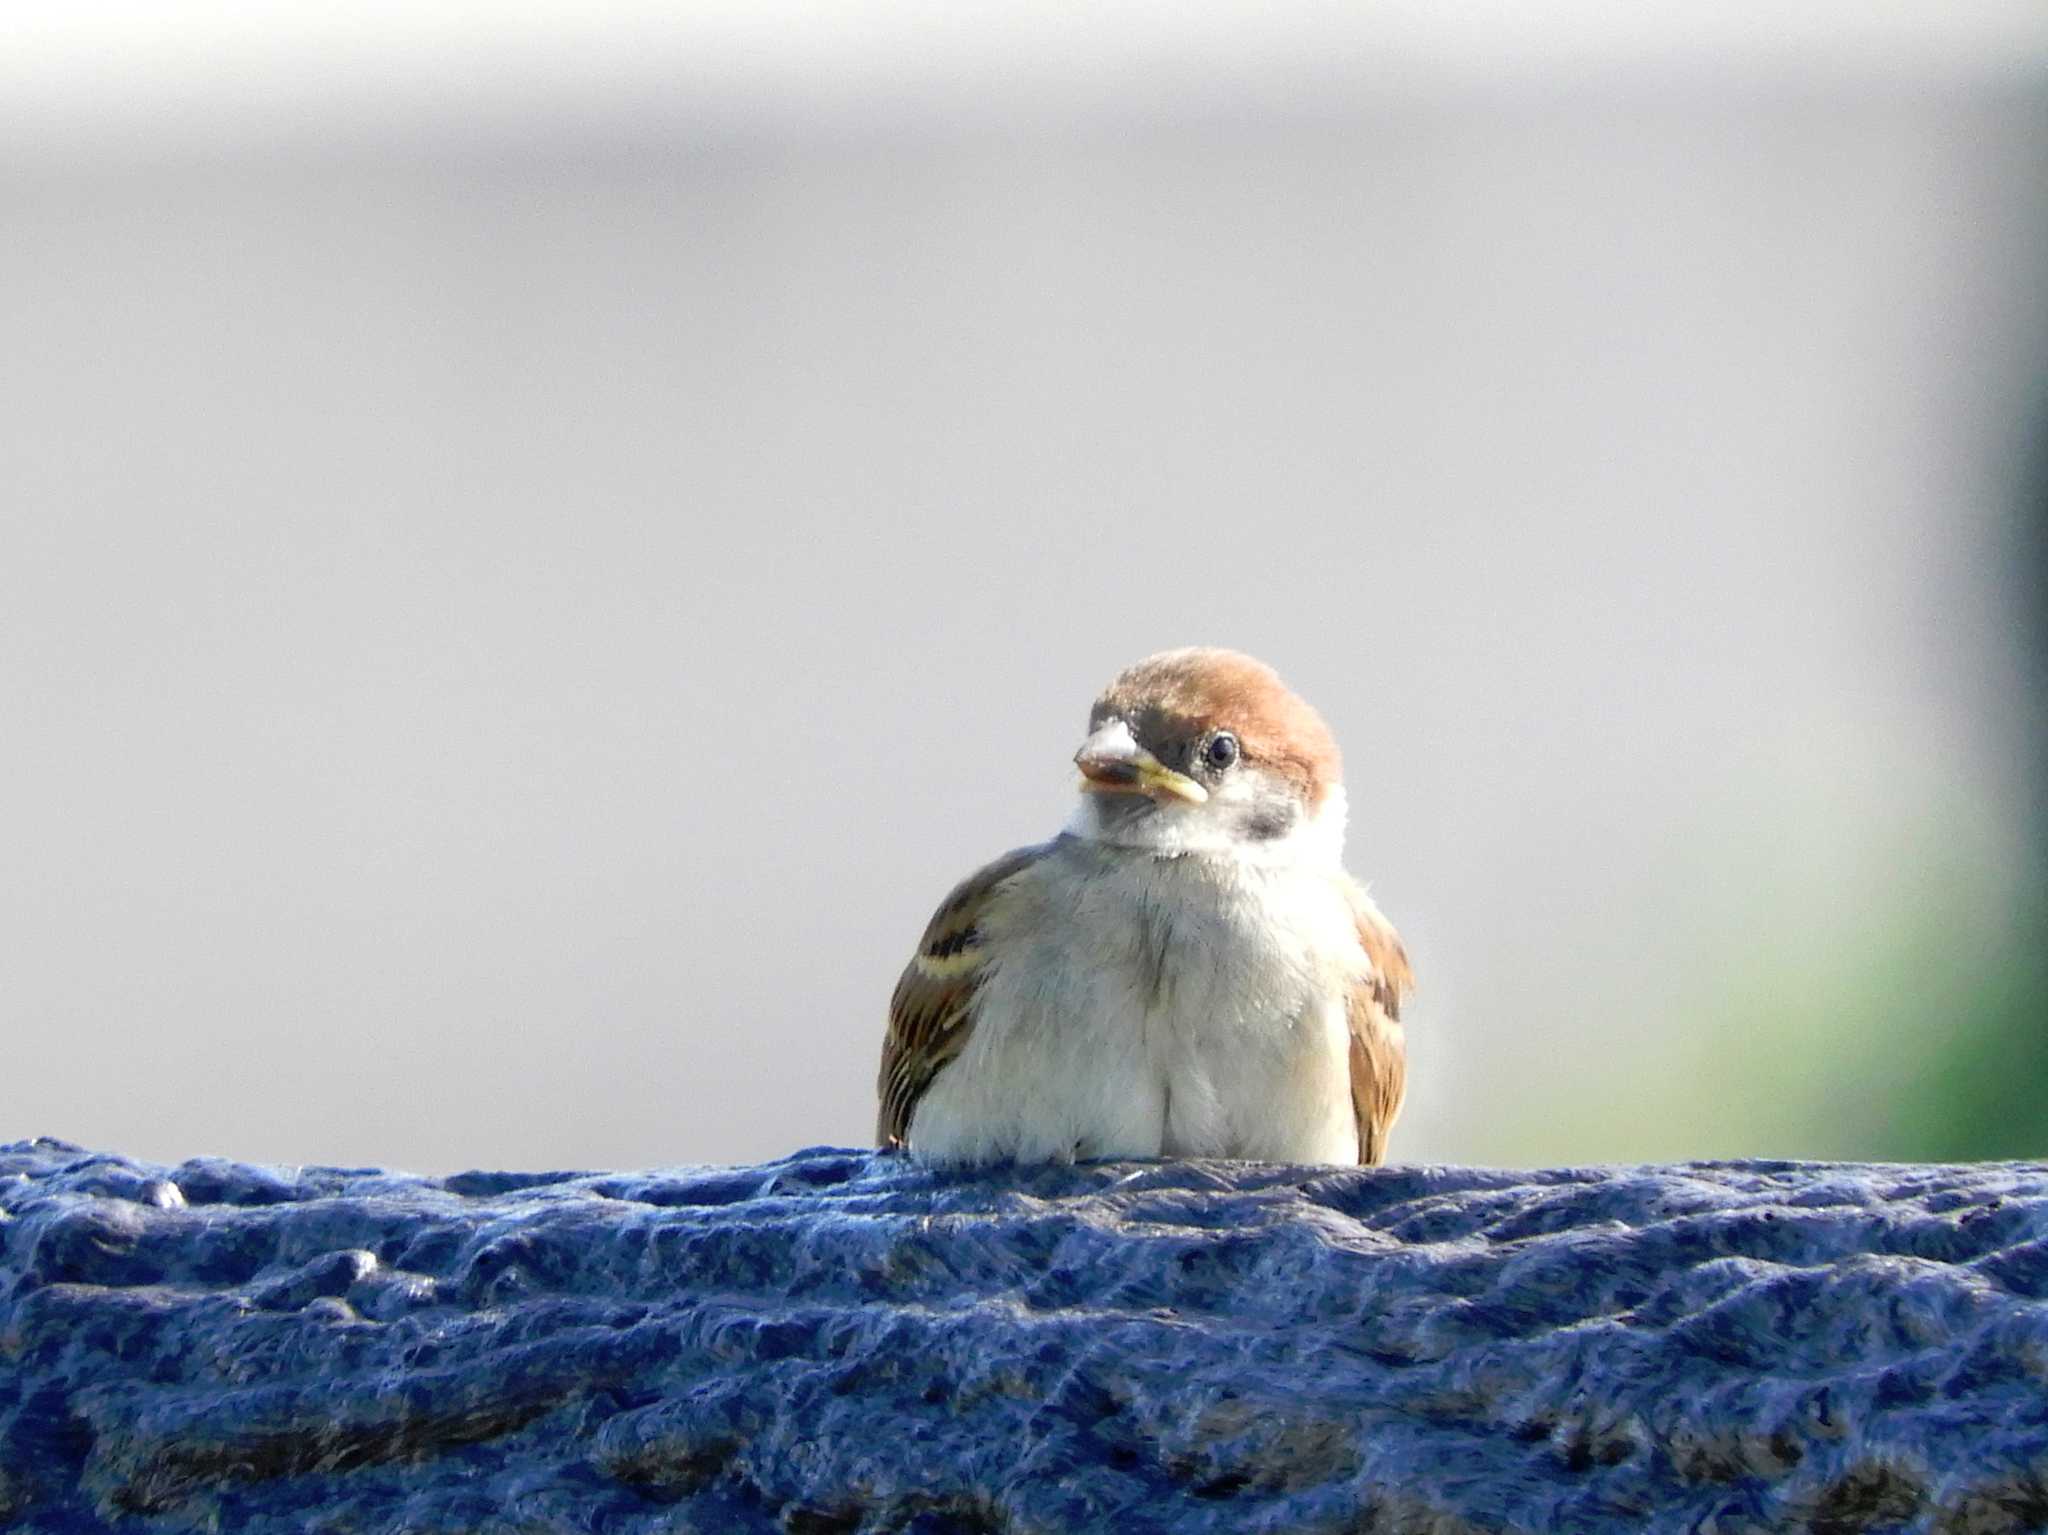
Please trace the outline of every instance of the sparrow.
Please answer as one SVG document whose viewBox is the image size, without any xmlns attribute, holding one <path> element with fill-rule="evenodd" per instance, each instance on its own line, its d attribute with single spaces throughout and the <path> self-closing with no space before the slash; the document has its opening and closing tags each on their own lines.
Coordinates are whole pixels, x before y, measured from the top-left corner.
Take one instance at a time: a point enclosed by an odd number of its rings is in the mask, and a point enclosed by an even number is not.
<svg viewBox="0 0 2048 1535">
<path fill-rule="evenodd" d="M 1053 840 L 1007 853 L 957 885 L 935 913 L 893 994 L 879 1073 L 878 1143 L 937 1165 L 1194 1156 L 1378 1165 L 1405 1096 L 1405 1045 L 1399 1010 L 1413 978 L 1398 935 L 1341 863 L 1347 811 L 1338 748 L 1324 720 L 1264 663 L 1226 649 L 1166 650 L 1125 669 L 1095 700 L 1075 762 L 1081 794 L 1070 821 Z"/>
</svg>

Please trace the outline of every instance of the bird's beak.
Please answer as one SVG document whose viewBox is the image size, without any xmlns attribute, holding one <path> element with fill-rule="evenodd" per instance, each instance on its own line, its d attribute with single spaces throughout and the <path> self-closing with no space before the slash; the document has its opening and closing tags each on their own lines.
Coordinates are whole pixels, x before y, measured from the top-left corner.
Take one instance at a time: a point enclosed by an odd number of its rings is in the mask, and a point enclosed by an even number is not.
<svg viewBox="0 0 2048 1535">
<path fill-rule="evenodd" d="M 1074 761 L 1083 776 L 1082 789 L 1093 792 L 1142 794 L 1157 799 L 1175 797 L 1195 804 L 1207 801 L 1208 791 L 1194 779 L 1166 767 L 1153 754 L 1137 744 L 1124 721 L 1112 719 L 1093 732 L 1075 755 Z"/>
</svg>

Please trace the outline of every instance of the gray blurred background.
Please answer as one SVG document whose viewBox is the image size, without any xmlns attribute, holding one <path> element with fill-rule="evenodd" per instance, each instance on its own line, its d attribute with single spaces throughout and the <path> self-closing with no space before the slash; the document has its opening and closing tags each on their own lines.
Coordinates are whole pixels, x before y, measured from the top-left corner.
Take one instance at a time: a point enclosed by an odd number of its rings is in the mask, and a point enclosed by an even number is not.
<svg viewBox="0 0 2048 1535">
<path fill-rule="evenodd" d="M 456 1168 L 734 1161 L 867 1138 L 884 1001 L 929 911 L 956 877 L 1059 824 L 1091 694 L 1139 654 L 1199 640 L 1257 652 L 1324 709 L 1349 754 L 1353 866 L 1404 932 L 1420 974 L 1400 1159 L 1531 1163 L 1751 1154 L 1902 1157 L 2048 1154 L 2041 791 L 2048 320 L 2048 11 L 2037 5 L 1505 5 L 1260 8 L 1185 6 L 392 6 L 18 5 L 0 33 L 0 1139 L 43 1132 L 135 1154 Z"/>
</svg>

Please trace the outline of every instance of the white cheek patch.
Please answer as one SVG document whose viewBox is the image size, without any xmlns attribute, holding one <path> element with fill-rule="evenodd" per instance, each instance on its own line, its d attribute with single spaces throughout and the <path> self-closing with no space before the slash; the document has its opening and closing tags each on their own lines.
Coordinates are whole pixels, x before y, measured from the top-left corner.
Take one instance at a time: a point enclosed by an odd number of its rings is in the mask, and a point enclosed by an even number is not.
<svg viewBox="0 0 2048 1535">
<path fill-rule="evenodd" d="M 1107 845 L 1166 856 L 1202 853 L 1230 855 L 1248 863 L 1281 865 L 1308 862 L 1340 863 L 1347 816 L 1343 788 L 1331 788 L 1315 816 L 1294 815 L 1269 838 L 1248 834 L 1247 822 L 1256 817 L 1262 800 L 1288 793 L 1282 785 L 1255 772 L 1234 773 L 1219 784 L 1207 803 L 1199 805 L 1174 802 L 1140 815 L 1123 814 L 1094 795 L 1084 794 L 1064 829 L 1070 834 Z"/>
</svg>

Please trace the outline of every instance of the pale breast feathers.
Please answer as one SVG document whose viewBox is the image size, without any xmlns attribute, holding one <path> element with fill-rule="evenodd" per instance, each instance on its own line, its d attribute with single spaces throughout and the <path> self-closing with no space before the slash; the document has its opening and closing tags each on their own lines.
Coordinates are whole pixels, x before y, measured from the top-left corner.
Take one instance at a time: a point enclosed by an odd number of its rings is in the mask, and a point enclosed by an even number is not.
<svg viewBox="0 0 2048 1535">
<path fill-rule="evenodd" d="M 1405 1037 L 1399 1014 L 1403 999 L 1413 986 L 1413 975 L 1398 935 L 1362 890 L 1353 883 L 1349 889 L 1359 940 L 1370 966 L 1353 984 L 1348 1003 L 1351 1093 L 1357 1121 L 1361 1164 L 1377 1165 L 1383 1161 L 1391 1129 L 1401 1110 L 1406 1087 Z"/>
<path fill-rule="evenodd" d="M 938 908 L 893 993 L 879 1076 L 878 1144 L 887 1147 L 907 1145 L 912 1115 L 938 1073 L 962 1051 L 972 1031 L 972 1004 L 988 964 L 985 923 L 1011 881 L 1051 851 L 1052 843 L 1012 851 L 961 882 Z"/>
</svg>

